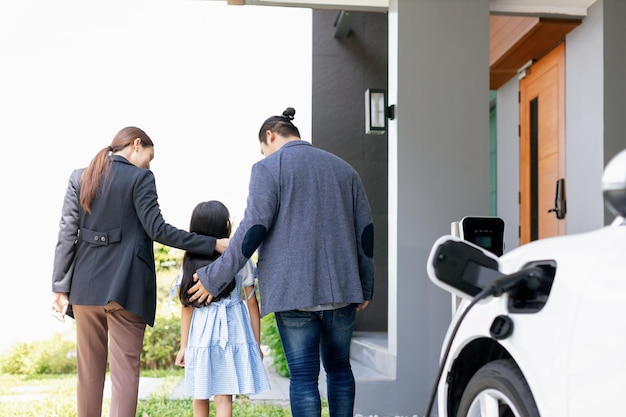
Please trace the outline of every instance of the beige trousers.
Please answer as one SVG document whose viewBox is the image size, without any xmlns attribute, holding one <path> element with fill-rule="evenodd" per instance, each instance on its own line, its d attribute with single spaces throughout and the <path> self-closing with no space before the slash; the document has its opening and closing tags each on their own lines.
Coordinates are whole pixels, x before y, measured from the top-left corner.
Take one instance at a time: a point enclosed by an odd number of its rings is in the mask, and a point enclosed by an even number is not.
<svg viewBox="0 0 626 417">
<path fill-rule="evenodd" d="M 111 406 L 110 417 L 135 417 L 136 413 L 139 381 L 140 357 L 146 324 L 142 317 L 126 310 L 116 302 L 111 302 L 104 306 L 72 305 L 77 333 L 77 417 L 101 417 L 104 385 L 107 366 L 107 355 L 110 347 Z"/>
</svg>

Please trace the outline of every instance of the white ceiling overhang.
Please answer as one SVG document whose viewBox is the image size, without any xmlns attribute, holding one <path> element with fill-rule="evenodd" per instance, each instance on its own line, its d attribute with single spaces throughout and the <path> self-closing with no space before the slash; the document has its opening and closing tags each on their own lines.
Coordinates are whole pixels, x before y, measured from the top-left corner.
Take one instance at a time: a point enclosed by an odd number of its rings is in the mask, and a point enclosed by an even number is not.
<svg viewBox="0 0 626 417">
<path fill-rule="evenodd" d="M 304 0 L 300 1 L 296 0 L 227 0 L 227 3 L 233 5 L 247 5 L 270 6 L 295 7 L 300 7 L 316 9 L 337 10 L 374 11 L 381 12 L 387 12 L 389 5 L 389 0 Z"/>
<path fill-rule="evenodd" d="M 597 0 L 489 0 L 491 14 L 516 15 L 549 16 L 578 17 L 583 17 L 587 15 L 587 10 Z"/>
<path fill-rule="evenodd" d="M 587 15 L 587 9 L 597 0 L 489 0 L 489 6 L 491 14 L 502 15 L 523 15 L 542 16 L 583 17 Z M 251 5 L 293 7 L 303 7 L 317 9 L 346 10 L 375 11 L 387 12 L 389 5 L 389 0 L 227 0 L 227 4 L 238 5 L 247 4 Z"/>
</svg>

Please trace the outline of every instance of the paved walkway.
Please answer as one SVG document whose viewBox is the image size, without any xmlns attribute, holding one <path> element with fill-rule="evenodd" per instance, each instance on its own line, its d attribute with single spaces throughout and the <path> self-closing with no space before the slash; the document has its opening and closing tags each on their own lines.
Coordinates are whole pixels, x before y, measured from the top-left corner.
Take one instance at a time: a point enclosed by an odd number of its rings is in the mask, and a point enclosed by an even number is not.
<svg viewBox="0 0 626 417">
<path fill-rule="evenodd" d="M 276 374 L 273 370 L 268 370 L 268 374 L 270 381 L 271 390 L 254 395 L 249 396 L 250 400 L 256 401 L 279 402 L 288 402 L 289 396 L 289 380 Z M 164 382 L 164 378 L 150 377 L 142 377 L 140 380 L 138 398 L 145 399 L 151 395 L 159 391 Z M 184 392 L 184 380 L 181 376 L 180 382 L 174 387 L 169 396 L 170 399 L 186 399 Z M 104 393 L 106 398 L 110 398 L 110 379 L 106 380 Z"/>
</svg>

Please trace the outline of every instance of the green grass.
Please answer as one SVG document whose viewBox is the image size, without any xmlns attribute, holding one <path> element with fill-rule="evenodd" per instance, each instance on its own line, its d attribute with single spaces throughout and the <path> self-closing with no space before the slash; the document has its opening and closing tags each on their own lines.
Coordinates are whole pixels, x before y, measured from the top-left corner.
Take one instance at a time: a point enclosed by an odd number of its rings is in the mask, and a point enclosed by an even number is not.
<svg viewBox="0 0 626 417">
<path fill-rule="evenodd" d="M 35 377 L 27 377 L 18 375 L 0 374 L 0 416 L 41 417 L 75 417 L 76 375 L 39 375 Z M 183 374 L 183 369 L 162 371 L 142 372 L 142 376 L 151 377 L 163 377 L 164 381 L 159 390 L 146 399 L 139 400 L 137 410 L 137 417 L 193 417 L 192 399 L 170 399 L 169 394 L 180 380 Z M 233 406 L 233 416 L 242 417 L 292 417 L 287 403 L 252 402 L 245 396 L 237 396 Z M 103 416 L 109 416 L 110 401 L 105 399 L 103 405 Z M 323 403 L 323 417 L 328 416 L 326 399 Z M 211 416 L 215 416 L 215 411 L 211 403 Z"/>
<path fill-rule="evenodd" d="M 147 400 L 139 401 L 137 417 L 193 417 L 192 400 L 172 400 L 165 397 L 154 396 Z M 245 397 L 237 397 L 233 405 L 232 415 L 239 417 L 290 417 L 291 413 L 287 405 L 252 403 Z M 211 407 L 210 415 L 215 416 L 215 410 L 212 402 Z"/>
<path fill-rule="evenodd" d="M 76 375 L 50 376 L 40 375 L 36 377 L 27 377 L 16 375 L 0 374 L 0 416 L 38 417 L 76 417 L 75 397 L 76 387 Z M 103 415 L 108 415 L 109 409 L 108 400 L 103 406 Z"/>
</svg>

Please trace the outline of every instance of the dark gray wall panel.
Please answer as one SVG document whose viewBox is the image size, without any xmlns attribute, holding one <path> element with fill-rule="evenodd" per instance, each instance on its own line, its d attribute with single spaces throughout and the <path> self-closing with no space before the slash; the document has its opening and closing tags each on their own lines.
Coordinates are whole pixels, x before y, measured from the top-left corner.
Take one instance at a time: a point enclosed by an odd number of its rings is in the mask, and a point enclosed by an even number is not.
<svg viewBox="0 0 626 417">
<path fill-rule="evenodd" d="M 374 299 L 367 309 L 357 315 L 356 331 L 387 331 L 388 292 L 387 232 L 388 182 L 388 158 L 387 135 L 365 135 L 364 93 L 369 88 L 387 88 L 388 32 L 387 13 L 354 12 L 349 36 L 336 39 L 334 25 L 338 11 L 315 10 L 313 14 L 312 77 L 312 142 L 315 146 L 330 151 L 350 163 L 359 173 L 364 183 L 373 213 L 375 228 L 375 257 L 377 270 Z"/>
</svg>

